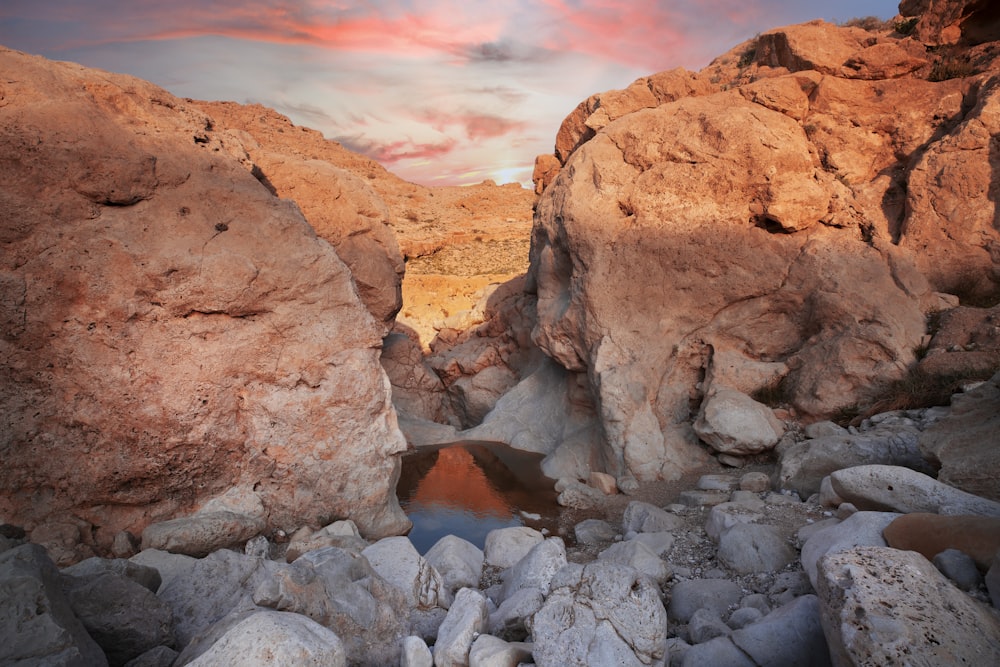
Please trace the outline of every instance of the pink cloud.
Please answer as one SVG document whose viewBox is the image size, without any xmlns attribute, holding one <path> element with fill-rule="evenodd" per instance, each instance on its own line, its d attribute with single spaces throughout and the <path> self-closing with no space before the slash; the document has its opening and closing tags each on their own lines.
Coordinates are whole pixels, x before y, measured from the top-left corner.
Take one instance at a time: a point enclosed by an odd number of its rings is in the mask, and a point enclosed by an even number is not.
<svg viewBox="0 0 1000 667">
<path fill-rule="evenodd" d="M 339 142 L 349 149 L 363 154 L 385 165 L 391 165 L 406 160 L 419 160 L 438 159 L 451 153 L 459 143 L 455 139 L 448 138 L 438 143 L 418 143 L 411 140 L 379 141 L 362 137 L 335 137 Z"/>
</svg>

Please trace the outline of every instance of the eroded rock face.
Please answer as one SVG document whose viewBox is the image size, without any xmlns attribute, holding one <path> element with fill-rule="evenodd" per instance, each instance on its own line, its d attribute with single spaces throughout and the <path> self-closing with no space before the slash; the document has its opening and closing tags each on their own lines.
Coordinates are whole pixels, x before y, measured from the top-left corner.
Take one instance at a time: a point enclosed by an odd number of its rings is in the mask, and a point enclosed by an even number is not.
<svg viewBox="0 0 1000 667">
<path fill-rule="evenodd" d="M 250 172 L 246 152 L 232 133 L 215 133 L 208 116 L 148 83 L 2 50 L 5 104 L 0 110 L 3 185 L 0 206 L 4 252 L 0 265 L 0 314 L 2 335 L 0 383 L 0 449 L 4 463 L 0 516 L 31 527 L 47 517 L 71 513 L 90 523 L 99 544 L 107 546 L 123 528 L 137 535 L 147 523 L 187 513 L 233 486 L 255 491 L 266 509 L 266 528 L 291 527 L 349 516 L 369 535 L 397 534 L 409 526 L 392 492 L 404 442 L 390 404 L 389 384 L 378 362 L 383 327 L 362 305 L 349 271 L 329 243 L 317 237 L 294 204 L 274 197 Z"/>
</svg>

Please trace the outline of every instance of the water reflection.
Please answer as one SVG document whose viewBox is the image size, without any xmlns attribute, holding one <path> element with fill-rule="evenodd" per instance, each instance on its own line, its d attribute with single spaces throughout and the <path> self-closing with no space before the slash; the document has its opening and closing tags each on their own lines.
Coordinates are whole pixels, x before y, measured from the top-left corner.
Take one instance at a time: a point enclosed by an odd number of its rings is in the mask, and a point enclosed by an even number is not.
<svg viewBox="0 0 1000 667">
<path fill-rule="evenodd" d="M 432 448 L 422 448 L 403 457 L 401 478 L 397 486 L 397 495 L 403 508 L 413 523 L 409 537 L 420 553 L 424 553 L 446 534 L 455 534 L 482 548 L 487 534 L 497 528 L 521 525 L 529 525 L 538 529 L 546 528 L 554 532 L 558 522 L 558 507 L 552 481 L 540 473 L 541 455 L 519 451 L 500 443 L 476 442 L 461 442 Z"/>
</svg>

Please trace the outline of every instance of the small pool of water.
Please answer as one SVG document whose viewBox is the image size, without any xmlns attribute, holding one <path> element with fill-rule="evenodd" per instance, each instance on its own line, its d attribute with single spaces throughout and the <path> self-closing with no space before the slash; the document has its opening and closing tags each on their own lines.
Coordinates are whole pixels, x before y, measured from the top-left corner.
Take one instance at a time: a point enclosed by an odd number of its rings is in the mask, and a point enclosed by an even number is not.
<svg viewBox="0 0 1000 667">
<path fill-rule="evenodd" d="M 560 508 L 556 502 L 555 483 L 540 472 L 541 455 L 517 450 L 501 443 L 467 441 L 416 450 L 403 456 L 401 477 L 397 487 L 397 496 L 403 509 L 414 524 L 409 536 L 419 553 L 424 554 L 443 536 L 453 534 L 483 548 L 487 533 L 498 528 L 523 525 L 556 533 Z"/>
</svg>

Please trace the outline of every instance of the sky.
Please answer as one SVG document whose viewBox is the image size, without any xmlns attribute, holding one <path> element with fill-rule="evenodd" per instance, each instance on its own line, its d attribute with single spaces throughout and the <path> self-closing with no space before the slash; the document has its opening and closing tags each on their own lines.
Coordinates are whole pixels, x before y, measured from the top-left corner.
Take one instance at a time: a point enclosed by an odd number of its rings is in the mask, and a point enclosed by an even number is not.
<svg viewBox="0 0 1000 667">
<path fill-rule="evenodd" d="M 1 0 L 0 5 L 0 46 L 144 78 L 181 97 L 263 104 L 377 161 L 406 180 L 426 185 L 462 185 L 492 179 L 498 183 L 519 182 L 529 187 L 535 155 L 552 152 L 558 126 L 579 102 L 596 92 L 625 87 L 639 77 L 681 66 L 696 71 L 740 42 L 771 28 L 819 18 L 834 22 L 872 15 L 887 19 L 898 13 L 896 0 L 703 0 L 371 0 L 364 2 L 333 0 Z"/>
</svg>

